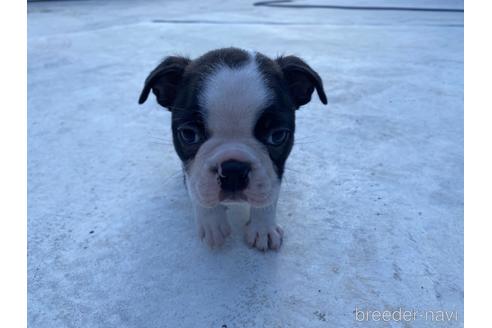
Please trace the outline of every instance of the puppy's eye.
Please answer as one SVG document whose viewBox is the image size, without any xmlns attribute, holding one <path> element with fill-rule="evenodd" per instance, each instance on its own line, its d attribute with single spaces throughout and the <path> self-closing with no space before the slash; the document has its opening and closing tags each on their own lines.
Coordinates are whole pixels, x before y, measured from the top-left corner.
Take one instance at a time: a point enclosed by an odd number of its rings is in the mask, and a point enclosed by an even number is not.
<svg viewBox="0 0 492 328">
<path fill-rule="evenodd" d="M 178 129 L 178 134 L 182 142 L 186 144 L 193 144 L 198 143 L 201 139 L 199 132 L 194 128 L 190 127 L 182 127 Z"/>
<path fill-rule="evenodd" d="M 272 131 L 269 135 L 267 139 L 267 143 L 274 146 L 278 146 L 284 143 L 287 139 L 289 137 L 290 131 L 286 129 L 280 128 L 282 129 L 276 129 Z"/>
</svg>

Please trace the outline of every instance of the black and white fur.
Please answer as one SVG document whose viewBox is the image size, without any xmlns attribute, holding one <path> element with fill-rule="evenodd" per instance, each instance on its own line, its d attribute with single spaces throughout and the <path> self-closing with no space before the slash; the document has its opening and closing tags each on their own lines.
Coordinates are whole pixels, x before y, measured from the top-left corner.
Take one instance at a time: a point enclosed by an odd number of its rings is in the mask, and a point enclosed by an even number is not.
<svg viewBox="0 0 492 328">
<path fill-rule="evenodd" d="M 278 249 L 282 242 L 283 232 L 276 222 L 276 206 L 285 163 L 293 145 L 295 126 L 295 110 L 309 102 L 315 88 L 322 103 L 326 104 L 327 100 L 320 76 L 302 60 L 294 56 L 279 57 L 273 60 L 259 53 L 254 53 L 235 48 L 227 48 L 211 51 L 194 60 L 176 56 L 167 57 L 152 71 L 146 80 L 139 101 L 140 105 L 145 102 L 151 90 L 155 94 L 158 103 L 172 112 L 172 127 L 174 147 L 183 164 L 186 184 L 194 209 L 200 238 L 204 239 L 211 247 L 222 245 L 230 230 L 224 204 L 231 202 L 248 202 L 251 206 L 250 219 L 246 227 L 246 239 L 249 244 L 261 250 Z M 237 175 L 240 169 L 245 175 Z"/>
</svg>

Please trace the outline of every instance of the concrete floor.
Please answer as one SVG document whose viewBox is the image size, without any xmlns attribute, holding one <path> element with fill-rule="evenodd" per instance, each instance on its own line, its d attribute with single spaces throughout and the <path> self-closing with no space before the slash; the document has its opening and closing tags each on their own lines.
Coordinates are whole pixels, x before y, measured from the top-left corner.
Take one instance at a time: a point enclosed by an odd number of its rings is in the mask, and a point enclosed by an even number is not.
<svg viewBox="0 0 492 328">
<path fill-rule="evenodd" d="M 28 3 L 28 214 L 28 322 L 30 327 L 453 327 L 463 327 L 463 13 L 448 12 L 375 11 L 254 7 L 251 1 L 84 1 Z M 257 50 L 269 55 L 298 54 L 314 67 L 324 79 L 330 104 L 324 108 L 317 99 L 297 113 L 297 142 L 289 160 L 279 206 L 279 221 L 287 234 L 280 252 L 260 253 L 244 245 L 241 229 L 246 217 L 240 210 L 231 212 L 234 233 L 222 249 L 211 251 L 197 239 L 189 203 L 180 177 L 180 164 L 171 144 L 170 115 L 151 100 L 139 108 L 136 101 L 146 75 L 163 56 L 177 53 L 194 57 L 210 49 L 231 45 Z M 420 314 L 410 322 L 355 321 L 355 308 L 369 310 L 416 310 Z M 418 7 L 462 8 L 462 1 L 427 1 L 407 0 L 397 4 Z M 458 311 L 458 319 L 440 323 L 419 315 L 427 311 Z M 344 5 L 395 5 L 395 1 L 359 1 L 343 1 Z M 343 3 L 335 1 L 305 0 L 294 3 L 306 4 Z"/>
</svg>

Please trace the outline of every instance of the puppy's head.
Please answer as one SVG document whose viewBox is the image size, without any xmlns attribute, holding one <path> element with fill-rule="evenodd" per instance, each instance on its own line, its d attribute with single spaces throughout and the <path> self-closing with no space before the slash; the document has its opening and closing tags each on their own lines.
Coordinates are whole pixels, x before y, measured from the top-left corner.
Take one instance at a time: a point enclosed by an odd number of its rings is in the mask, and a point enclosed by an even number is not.
<svg viewBox="0 0 492 328">
<path fill-rule="evenodd" d="M 194 60 L 181 57 L 167 57 L 148 75 L 139 100 L 140 105 L 145 102 L 151 90 L 155 94 L 158 103 L 172 112 L 172 122 L 173 142 L 177 153 L 183 163 L 188 188 L 193 199 L 203 206 L 212 207 L 221 202 L 236 201 L 246 201 L 255 207 L 263 207 L 272 203 L 277 195 L 285 163 L 294 143 L 295 111 L 309 102 L 315 88 L 322 103 L 327 103 L 321 79 L 318 74 L 299 58 L 294 56 L 280 57 L 274 60 L 258 53 L 250 53 L 233 47 L 209 52 Z"/>
</svg>

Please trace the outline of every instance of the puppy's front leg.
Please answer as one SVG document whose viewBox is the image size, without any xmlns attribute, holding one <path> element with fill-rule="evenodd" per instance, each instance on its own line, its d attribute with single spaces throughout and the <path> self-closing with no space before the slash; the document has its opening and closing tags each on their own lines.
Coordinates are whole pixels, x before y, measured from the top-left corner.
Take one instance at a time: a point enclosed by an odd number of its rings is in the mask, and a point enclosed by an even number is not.
<svg viewBox="0 0 492 328">
<path fill-rule="evenodd" d="M 225 238 L 230 235 L 231 229 L 226 217 L 226 207 L 219 205 L 213 208 L 206 208 L 197 204 L 194 205 L 195 215 L 198 231 L 199 238 L 206 241 L 207 244 L 211 247 L 218 247 L 224 244 Z"/>
<path fill-rule="evenodd" d="M 262 208 L 251 208 L 249 221 L 246 225 L 246 239 L 249 245 L 263 251 L 267 250 L 268 248 L 276 250 L 279 249 L 282 243 L 283 235 L 283 231 L 281 227 L 276 224 L 276 201 L 272 205 Z"/>
</svg>

